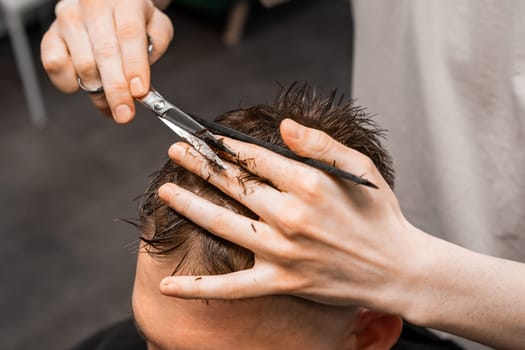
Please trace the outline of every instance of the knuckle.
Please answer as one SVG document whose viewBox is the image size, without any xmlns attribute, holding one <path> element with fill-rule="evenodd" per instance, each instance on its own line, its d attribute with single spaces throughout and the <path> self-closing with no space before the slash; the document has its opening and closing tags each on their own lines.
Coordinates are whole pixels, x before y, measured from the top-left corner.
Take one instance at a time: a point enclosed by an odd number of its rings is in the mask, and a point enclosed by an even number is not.
<svg viewBox="0 0 525 350">
<path fill-rule="evenodd" d="M 54 7 L 54 13 L 57 18 L 60 15 L 64 8 L 68 7 L 68 3 L 65 1 L 57 1 L 57 2 Z"/>
<path fill-rule="evenodd" d="M 78 74 L 82 77 L 86 78 L 87 77 L 92 78 L 97 76 L 98 74 L 97 68 L 95 62 L 91 60 L 84 60 L 80 59 L 78 63 L 76 65 L 76 70 Z"/>
<path fill-rule="evenodd" d="M 288 264 L 295 260 L 295 258 L 297 254 L 297 250 L 293 244 L 289 241 L 285 240 L 275 245 L 274 252 L 275 257 L 278 258 L 281 263 Z"/>
<path fill-rule="evenodd" d="M 129 21 L 124 21 L 119 25 L 118 32 L 119 36 L 121 40 L 125 40 L 136 39 L 139 35 L 143 33 L 143 28 L 135 22 Z"/>
<path fill-rule="evenodd" d="M 210 227 L 212 227 L 216 229 L 218 228 L 222 228 L 228 225 L 230 218 L 224 213 L 217 213 L 217 214 L 213 216 L 210 220 Z"/>
<path fill-rule="evenodd" d="M 115 43 L 111 40 L 105 40 L 101 42 L 95 47 L 94 51 L 96 56 L 102 59 L 107 59 L 116 56 L 118 53 L 117 47 Z"/>
<path fill-rule="evenodd" d="M 173 25 L 171 21 L 167 15 L 163 14 L 162 18 L 165 23 L 166 42 L 165 44 L 167 47 L 172 40 L 174 36 L 174 29 Z"/>
<path fill-rule="evenodd" d="M 283 294 L 296 294 L 294 293 L 303 291 L 309 286 L 308 281 L 306 278 L 296 275 L 292 275 L 294 276 L 289 276 L 289 278 L 287 278 L 286 282 L 282 284 L 281 289 Z"/>
<path fill-rule="evenodd" d="M 321 155 L 325 154 L 331 149 L 333 142 L 333 141 L 326 133 L 319 131 L 313 131 L 315 132 L 312 136 L 312 140 L 311 151 L 316 154 Z"/>
<path fill-rule="evenodd" d="M 75 80 L 65 83 L 63 81 L 60 85 L 54 82 L 53 82 L 58 89 L 64 93 L 68 94 L 72 94 L 78 91 L 78 85 L 77 85 Z"/>
<path fill-rule="evenodd" d="M 47 49 L 52 46 L 53 37 L 56 37 L 57 33 L 53 30 L 54 24 L 44 33 L 44 34 L 42 38 L 40 46 L 42 54 Z"/>
<path fill-rule="evenodd" d="M 65 55 L 51 51 L 47 51 L 45 55 L 42 55 L 42 63 L 44 68 L 48 74 L 58 74 L 67 66 L 69 58 Z"/>
<path fill-rule="evenodd" d="M 125 73 L 128 78 L 131 78 L 137 75 L 141 76 L 145 74 L 143 73 L 147 66 L 147 60 L 143 59 L 143 56 L 139 55 L 133 55 L 130 57 L 126 57 L 124 62 L 125 68 Z"/>
<path fill-rule="evenodd" d="M 79 22 L 81 19 L 81 14 L 78 7 L 74 4 L 70 2 L 67 3 L 63 2 L 58 2 L 55 8 L 55 14 L 58 21 L 64 23 Z"/>
<path fill-rule="evenodd" d="M 298 184 L 301 189 L 301 193 L 307 197 L 318 197 L 320 193 L 324 192 L 325 184 L 325 177 L 319 172 L 317 172 L 308 176 L 304 176 L 299 182 Z"/>
<path fill-rule="evenodd" d="M 190 200 L 185 200 L 179 197 L 182 197 L 175 194 L 170 194 L 169 199 L 169 206 L 175 209 L 184 215 L 185 214 L 189 214 L 193 208 L 192 201 Z"/>
<path fill-rule="evenodd" d="M 131 98 L 128 92 L 128 85 L 127 81 L 123 79 L 119 79 L 118 81 L 110 82 L 104 85 L 104 90 L 109 93 L 111 94 L 113 100 L 118 101 L 125 101 Z"/>
<path fill-rule="evenodd" d="M 158 28 L 156 25 L 155 28 L 154 33 L 151 33 L 154 40 L 154 48 L 155 48 L 161 51 L 165 51 L 174 37 L 174 30 L 173 25 L 169 17 L 162 13 L 158 18 L 157 22 Z"/>
<path fill-rule="evenodd" d="M 57 1 L 56 5 L 55 3 L 54 11 L 55 17 L 58 17 L 59 14 L 65 5 L 66 4 L 62 1 Z"/>
<path fill-rule="evenodd" d="M 293 236 L 299 234 L 301 230 L 300 229 L 305 221 L 306 219 L 306 213 L 302 210 L 298 208 L 295 208 L 292 206 L 288 206 L 288 208 L 294 208 L 288 212 L 281 218 L 281 224 L 284 230 L 288 236 Z"/>
<path fill-rule="evenodd" d="M 359 163 L 360 163 L 366 173 L 372 173 L 375 169 L 376 167 L 372 159 L 367 156 L 362 154 L 360 157 Z"/>
</svg>

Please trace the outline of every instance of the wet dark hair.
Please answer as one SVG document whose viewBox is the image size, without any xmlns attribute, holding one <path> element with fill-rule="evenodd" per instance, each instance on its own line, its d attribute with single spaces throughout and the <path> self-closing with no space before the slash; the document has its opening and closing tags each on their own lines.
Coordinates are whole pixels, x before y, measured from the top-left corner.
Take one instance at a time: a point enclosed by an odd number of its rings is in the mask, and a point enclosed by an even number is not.
<svg viewBox="0 0 525 350">
<path fill-rule="evenodd" d="M 196 275 L 205 274 L 222 274 L 249 268 L 253 265 L 253 254 L 245 249 L 211 234 L 177 213 L 161 201 L 158 196 L 158 189 L 163 183 L 172 182 L 189 190 L 214 203 L 251 218 L 258 219 L 255 214 L 238 202 L 224 194 L 200 178 L 169 160 L 155 176 L 143 197 L 139 206 L 139 227 L 142 233 L 141 240 L 147 252 L 157 257 L 168 256 L 176 256 L 180 259 L 173 274 L 179 273 Z M 364 109 L 354 105 L 352 101 L 344 102 L 342 98 L 338 99 L 336 90 L 324 98 L 318 96 L 315 90 L 306 85 L 294 84 L 288 88 L 283 88 L 273 105 L 263 104 L 231 111 L 218 117 L 216 122 L 278 146 L 286 147 L 279 133 L 279 125 L 283 119 L 290 118 L 306 126 L 322 130 L 341 143 L 366 155 L 372 160 L 388 184 L 392 187 L 394 182 L 394 174 L 391 157 L 382 146 L 381 141 L 385 131 L 378 127 Z"/>
</svg>

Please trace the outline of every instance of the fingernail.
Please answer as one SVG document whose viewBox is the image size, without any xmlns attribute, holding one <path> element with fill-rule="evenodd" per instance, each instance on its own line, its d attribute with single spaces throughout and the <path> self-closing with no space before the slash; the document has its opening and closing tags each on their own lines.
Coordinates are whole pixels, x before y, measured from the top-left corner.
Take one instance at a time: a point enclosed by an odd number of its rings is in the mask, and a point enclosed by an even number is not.
<svg viewBox="0 0 525 350">
<path fill-rule="evenodd" d="M 123 104 L 118 106 L 117 106 L 114 111 L 114 115 L 115 119 L 118 123 L 125 123 L 129 121 L 131 119 L 132 115 L 131 109 L 127 105 Z"/>
<path fill-rule="evenodd" d="M 165 277 L 161 282 L 161 286 L 168 286 L 173 284 L 170 277 Z"/>
<path fill-rule="evenodd" d="M 144 85 L 142 81 L 139 77 L 135 77 L 131 79 L 130 84 L 130 89 L 133 96 L 135 96 L 139 97 L 145 93 L 145 89 Z"/>
<path fill-rule="evenodd" d="M 168 200 L 171 195 L 173 191 L 171 184 L 167 183 L 159 187 L 158 192 L 159 198 L 161 198 L 163 200 Z"/>
<path fill-rule="evenodd" d="M 163 279 L 160 284 L 160 289 L 162 293 L 171 292 L 173 292 L 176 286 L 175 283 L 172 282 L 170 277 L 167 277 Z"/>
<path fill-rule="evenodd" d="M 296 139 L 298 140 L 303 138 L 305 127 L 290 119 L 286 119 L 283 121 L 283 125 L 286 130 L 286 133 L 289 138 Z"/>
</svg>

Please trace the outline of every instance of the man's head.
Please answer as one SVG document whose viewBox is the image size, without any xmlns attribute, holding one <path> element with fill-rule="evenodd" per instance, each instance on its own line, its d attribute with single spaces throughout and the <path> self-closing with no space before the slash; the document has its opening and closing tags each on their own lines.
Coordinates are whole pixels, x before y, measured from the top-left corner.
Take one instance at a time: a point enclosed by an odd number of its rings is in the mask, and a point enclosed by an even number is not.
<svg viewBox="0 0 525 350">
<path fill-rule="evenodd" d="M 255 259 L 250 251 L 214 236 L 173 211 L 160 200 L 157 193 L 159 187 L 166 182 L 173 182 L 219 205 L 257 220 L 256 214 L 191 173 L 169 161 L 160 171 L 150 185 L 140 206 L 140 226 L 142 233 L 133 297 L 133 309 L 137 323 L 153 348 L 170 349 L 322 349 L 389 348 L 398 337 L 401 325 L 399 318 L 355 307 L 341 307 L 321 305 L 292 296 L 271 296 L 235 301 L 201 301 L 170 298 L 159 294 L 159 282 L 166 276 L 172 274 L 199 275 L 228 273 L 252 267 Z M 393 186 L 393 172 L 390 158 L 380 144 L 381 132 L 361 108 L 354 107 L 349 103 L 335 103 L 335 93 L 325 99 L 320 99 L 306 86 L 299 88 L 293 86 L 281 94 L 273 106 L 261 105 L 225 113 L 217 119 L 222 124 L 273 144 L 285 147 L 279 133 L 279 124 L 285 118 L 290 118 L 304 125 L 325 131 L 336 140 L 369 156 L 374 162 L 389 185 Z"/>
</svg>

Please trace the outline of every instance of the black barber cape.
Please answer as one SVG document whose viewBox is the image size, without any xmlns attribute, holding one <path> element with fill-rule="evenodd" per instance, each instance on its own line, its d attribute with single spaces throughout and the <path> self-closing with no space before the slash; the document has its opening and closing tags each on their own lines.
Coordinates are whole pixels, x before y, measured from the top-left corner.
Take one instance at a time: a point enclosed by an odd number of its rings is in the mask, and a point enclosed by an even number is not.
<svg viewBox="0 0 525 350">
<path fill-rule="evenodd" d="M 128 319 L 110 326 L 98 332 L 73 348 L 72 350 L 147 350 L 146 342 L 141 338 L 136 329 L 132 319 Z M 463 349 L 451 341 L 441 339 L 424 328 L 418 327 L 404 321 L 403 330 L 399 340 L 392 349 L 395 350 L 461 350 Z"/>
</svg>

